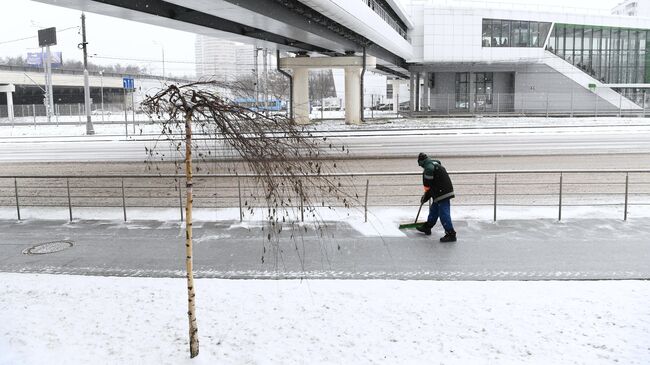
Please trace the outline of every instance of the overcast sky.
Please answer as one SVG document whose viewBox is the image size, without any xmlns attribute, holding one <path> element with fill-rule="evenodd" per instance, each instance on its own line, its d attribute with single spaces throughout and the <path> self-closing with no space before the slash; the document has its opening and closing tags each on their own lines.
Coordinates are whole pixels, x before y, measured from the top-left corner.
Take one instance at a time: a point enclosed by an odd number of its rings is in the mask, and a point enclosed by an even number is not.
<svg viewBox="0 0 650 365">
<path fill-rule="evenodd" d="M 151 73 L 162 74 L 162 51 L 164 47 L 166 73 L 178 76 L 194 74 L 194 34 L 99 15 L 87 12 L 86 21 L 89 54 L 93 56 L 88 60 L 98 64 L 136 64 L 147 67 Z M 26 0 L 4 0 L 0 14 L 0 57 L 25 55 L 29 52 L 35 52 L 40 50 L 36 36 L 38 28 L 56 27 L 58 31 L 58 43 L 52 50 L 62 52 L 64 59 L 82 60 L 82 52 L 76 48 L 81 39 L 80 32 L 80 12 Z M 595 9 L 610 9 L 621 1 L 615 0 L 519 0 L 512 1 L 494 0 L 498 2 L 529 3 L 534 4 L 542 3 L 553 6 L 568 6 Z M 33 38 L 18 40 L 27 37 Z"/>
</svg>

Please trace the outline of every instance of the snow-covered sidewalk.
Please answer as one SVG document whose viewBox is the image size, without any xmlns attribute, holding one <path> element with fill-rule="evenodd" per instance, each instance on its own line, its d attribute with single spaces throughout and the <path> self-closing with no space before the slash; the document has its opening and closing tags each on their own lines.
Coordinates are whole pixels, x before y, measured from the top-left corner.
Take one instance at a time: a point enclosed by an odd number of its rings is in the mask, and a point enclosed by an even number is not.
<svg viewBox="0 0 650 365">
<path fill-rule="evenodd" d="M 351 280 L 291 281 L 255 281 L 203 279 L 197 281 L 197 304 L 201 354 L 194 361 L 188 358 L 185 280 L 176 279 L 89 277 L 1 273 L 0 281 L 0 364 L 323 364 L 615 364 L 646 364 L 650 362 L 650 309 L 650 281 L 525 282 L 355 281 Z"/>
</svg>

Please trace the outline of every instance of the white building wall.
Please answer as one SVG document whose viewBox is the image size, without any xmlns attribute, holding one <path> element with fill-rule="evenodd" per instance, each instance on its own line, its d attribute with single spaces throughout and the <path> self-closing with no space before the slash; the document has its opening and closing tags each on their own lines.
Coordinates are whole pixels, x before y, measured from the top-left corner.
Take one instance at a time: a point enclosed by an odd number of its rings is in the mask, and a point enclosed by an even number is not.
<svg viewBox="0 0 650 365">
<path fill-rule="evenodd" d="M 650 17 L 650 0 L 627 0 L 620 3 L 612 9 L 612 15 L 629 16 Z"/>
<path fill-rule="evenodd" d="M 406 61 L 415 63 L 458 62 L 541 62 L 545 56 L 543 48 L 518 48 L 482 47 L 481 41 L 482 35 L 482 18 L 537 21 L 633 28 L 650 29 L 650 18 L 635 18 L 616 16 L 541 12 L 537 11 L 450 7 L 441 7 L 428 3 L 406 6 L 416 26 L 410 34 L 414 50 L 413 58 Z"/>
</svg>

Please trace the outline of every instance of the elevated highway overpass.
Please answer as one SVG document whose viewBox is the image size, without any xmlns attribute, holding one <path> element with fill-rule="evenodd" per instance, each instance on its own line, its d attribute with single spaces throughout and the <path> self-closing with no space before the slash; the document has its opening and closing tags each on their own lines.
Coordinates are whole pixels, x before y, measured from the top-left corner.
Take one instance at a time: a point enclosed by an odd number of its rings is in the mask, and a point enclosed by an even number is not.
<svg viewBox="0 0 650 365">
<path fill-rule="evenodd" d="M 408 37 L 408 31 L 415 26 L 397 0 L 161 0 L 138 1 L 124 0 L 36 0 L 45 3 L 175 29 L 198 34 L 237 41 L 271 49 L 293 52 L 301 57 L 300 61 L 280 60 L 281 67 L 292 70 L 292 111 L 297 123 L 308 122 L 308 99 L 303 96 L 308 81 L 307 70 L 311 68 L 344 68 L 346 77 L 346 123 L 361 123 L 362 88 L 357 85 L 363 82 L 362 74 L 368 68 L 399 78 L 409 78 L 407 60 L 413 57 L 413 48 Z M 310 52 L 325 56 L 340 57 L 340 59 L 324 62 L 307 56 Z"/>
</svg>

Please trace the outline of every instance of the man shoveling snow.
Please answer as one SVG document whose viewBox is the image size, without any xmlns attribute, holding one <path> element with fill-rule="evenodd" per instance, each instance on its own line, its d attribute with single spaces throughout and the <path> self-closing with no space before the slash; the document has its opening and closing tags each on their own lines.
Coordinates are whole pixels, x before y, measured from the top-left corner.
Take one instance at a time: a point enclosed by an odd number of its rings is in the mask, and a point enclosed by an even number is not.
<svg viewBox="0 0 650 365">
<path fill-rule="evenodd" d="M 423 204 L 433 198 L 428 217 L 427 222 L 415 229 L 427 235 L 431 235 L 431 230 L 439 218 L 445 230 L 445 236 L 440 239 L 440 242 L 456 242 L 456 233 L 453 227 L 450 211 L 450 201 L 454 196 L 453 186 L 450 178 L 446 170 L 442 165 L 440 161 L 431 159 L 424 153 L 420 153 L 418 157 L 418 165 L 423 168 L 423 184 L 425 193 L 422 195 L 420 203 Z"/>
</svg>

